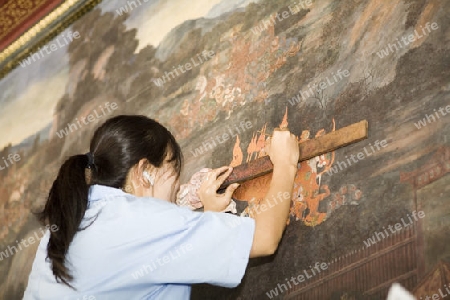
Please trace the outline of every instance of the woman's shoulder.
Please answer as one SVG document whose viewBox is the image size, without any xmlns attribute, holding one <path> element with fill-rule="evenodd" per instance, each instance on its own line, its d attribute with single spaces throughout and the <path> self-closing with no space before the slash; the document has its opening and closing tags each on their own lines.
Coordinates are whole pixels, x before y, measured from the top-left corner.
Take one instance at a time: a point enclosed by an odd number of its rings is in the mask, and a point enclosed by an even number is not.
<svg viewBox="0 0 450 300">
<path fill-rule="evenodd" d="M 104 212 L 110 215 L 119 215 L 124 216 L 129 215 L 134 218 L 138 218 L 142 215 L 146 216 L 151 215 L 182 215 L 192 213 L 190 209 L 184 207 L 180 207 L 173 203 L 160 199 L 152 197 L 137 197 L 122 190 L 104 186 L 96 185 L 91 187 L 89 197 L 89 204 L 86 213 L 88 216 L 94 215 L 100 212 Z"/>
</svg>

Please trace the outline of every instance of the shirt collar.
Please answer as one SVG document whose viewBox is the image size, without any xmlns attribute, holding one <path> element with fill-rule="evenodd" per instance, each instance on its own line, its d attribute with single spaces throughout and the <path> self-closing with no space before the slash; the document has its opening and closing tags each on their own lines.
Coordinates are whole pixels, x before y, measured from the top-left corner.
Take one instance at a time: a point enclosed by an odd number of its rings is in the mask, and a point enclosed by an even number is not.
<svg viewBox="0 0 450 300">
<path fill-rule="evenodd" d="M 102 185 L 94 185 L 90 187 L 89 192 L 89 201 L 96 201 L 104 199 L 106 199 L 119 196 L 123 196 L 130 195 L 119 189 Z"/>
</svg>

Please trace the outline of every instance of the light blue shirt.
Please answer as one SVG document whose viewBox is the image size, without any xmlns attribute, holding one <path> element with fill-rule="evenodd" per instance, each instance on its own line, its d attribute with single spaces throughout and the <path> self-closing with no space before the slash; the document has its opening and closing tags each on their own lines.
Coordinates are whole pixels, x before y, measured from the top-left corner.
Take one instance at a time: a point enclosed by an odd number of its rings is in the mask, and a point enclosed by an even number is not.
<svg viewBox="0 0 450 300">
<path fill-rule="evenodd" d="M 37 250 L 24 299 L 65 300 L 158 299 L 181 300 L 190 298 L 191 284 L 198 283 L 206 283 L 227 287 L 236 287 L 241 281 L 248 263 L 255 227 L 254 219 L 222 213 L 204 212 L 194 212 L 186 208 L 155 198 L 139 198 L 126 193 L 121 190 L 99 185 L 91 186 L 89 197 L 89 206 L 82 223 L 82 227 L 92 223 L 90 227 L 77 233 L 66 256 L 68 266 L 74 278 L 71 284 L 77 289 L 77 292 L 61 283 L 57 283 L 50 269 L 50 263 L 46 261 L 49 232 L 44 235 Z"/>
</svg>

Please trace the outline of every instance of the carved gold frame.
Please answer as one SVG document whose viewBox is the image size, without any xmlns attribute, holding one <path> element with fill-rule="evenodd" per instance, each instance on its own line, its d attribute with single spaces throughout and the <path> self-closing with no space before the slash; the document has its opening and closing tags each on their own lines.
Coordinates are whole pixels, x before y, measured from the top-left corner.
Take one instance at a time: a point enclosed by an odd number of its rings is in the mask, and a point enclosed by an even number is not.
<svg viewBox="0 0 450 300">
<path fill-rule="evenodd" d="M 60 33 L 102 1 L 103 0 L 66 0 L 37 23 L 30 28 L 1 52 L 0 53 L 0 79 L 4 77 L 15 68 L 20 64 L 18 63 L 36 51 L 54 38 Z"/>
</svg>

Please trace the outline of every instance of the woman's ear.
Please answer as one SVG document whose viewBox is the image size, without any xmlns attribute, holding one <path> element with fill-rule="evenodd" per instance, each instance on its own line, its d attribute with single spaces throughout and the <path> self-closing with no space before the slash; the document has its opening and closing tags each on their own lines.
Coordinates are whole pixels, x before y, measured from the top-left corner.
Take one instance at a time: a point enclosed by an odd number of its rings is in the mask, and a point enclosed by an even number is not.
<svg viewBox="0 0 450 300">
<path fill-rule="evenodd" d="M 146 188 L 150 188 L 154 183 L 155 177 L 154 172 L 155 174 L 156 169 L 153 165 L 149 163 L 147 159 L 146 160 L 145 158 L 140 160 L 136 167 L 136 174 L 137 178 L 142 186 Z"/>
</svg>

